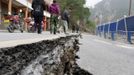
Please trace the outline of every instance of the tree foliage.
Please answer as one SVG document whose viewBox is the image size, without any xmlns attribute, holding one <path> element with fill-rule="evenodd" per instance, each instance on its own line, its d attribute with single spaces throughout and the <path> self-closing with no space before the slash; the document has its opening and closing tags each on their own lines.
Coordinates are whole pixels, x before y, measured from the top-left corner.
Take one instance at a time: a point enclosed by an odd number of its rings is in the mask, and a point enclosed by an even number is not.
<svg viewBox="0 0 134 75">
<path fill-rule="evenodd" d="M 94 33 L 96 26 L 95 27 L 95 22 L 90 20 L 86 22 L 86 28 L 87 28 L 89 32 Z"/>
<path fill-rule="evenodd" d="M 88 8 L 84 8 L 85 0 L 57 0 L 60 5 L 61 9 L 62 12 L 64 9 L 65 8 L 71 8 L 72 9 L 71 14 L 72 16 L 73 14 L 73 18 L 77 20 L 80 19 L 84 19 L 86 15 L 87 16 L 90 16 L 90 13 Z"/>
<path fill-rule="evenodd" d="M 76 24 L 77 20 L 81 20 L 79 21 L 83 22 L 83 26 L 85 27 L 86 27 L 87 21 L 89 21 L 89 17 L 91 13 L 90 12 L 89 8 L 85 7 L 84 8 L 84 4 L 87 2 L 84 0 L 57 0 L 60 5 L 61 9 L 62 12 L 64 9 L 65 8 L 71 8 L 71 14 L 70 12 L 71 18 L 69 18 L 73 21 L 70 21 L 74 23 L 72 24 Z M 85 26 L 84 26 L 84 25 L 85 25 Z"/>
</svg>

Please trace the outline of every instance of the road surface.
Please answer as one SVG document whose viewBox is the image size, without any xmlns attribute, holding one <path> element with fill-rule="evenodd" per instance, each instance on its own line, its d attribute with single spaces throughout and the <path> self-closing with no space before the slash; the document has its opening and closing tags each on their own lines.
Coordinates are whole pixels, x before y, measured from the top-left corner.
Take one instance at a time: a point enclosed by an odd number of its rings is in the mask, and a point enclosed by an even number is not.
<svg viewBox="0 0 134 75">
<path fill-rule="evenodd" d="M 94 74 L 92 75 L 134 75 L 134 45 L 125 44 L 113 41 L 107 40 L 104 39 L 96 36 L 91 35 L 83 34 L 83 39 L 80 39 L 80 43 L 81 41 L 82 45 L 80 45 L 80 50 L 78 54 L 80 57 L 79 61 L 78 59 L 78 64 L 83 68 L 87 70 L 92 73 Z"/>
<path fill-rule="evenodd" d="M 1 32 L 0 35 L 0 48 L 11 47 L 18 45 L 27 44 L 38 42 L 44 40 L 50 40 L 55 39 L 60 37 L 64 37 L 67 36 L 63 33 L 61 34 L 57 34 L 55 35 L 51 34 L 48 32 L 42 32 L 42 34 L 32 33 L 5 33 Z M 75 34 L 70 34 L 72 33 L 68 34 L 69 35 L 77 35 Z"/>
</svg>

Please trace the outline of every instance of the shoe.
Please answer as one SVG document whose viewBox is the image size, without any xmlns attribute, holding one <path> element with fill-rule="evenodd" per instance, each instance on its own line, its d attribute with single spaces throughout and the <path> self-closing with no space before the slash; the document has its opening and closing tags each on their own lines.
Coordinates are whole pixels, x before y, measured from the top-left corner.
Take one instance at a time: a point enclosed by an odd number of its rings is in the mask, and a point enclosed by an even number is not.
<svg viewBox="0 0 134 75">
<path fill-rule="evenodd" d="M 43 32 L 39 31 L 38 30 L 38 34 L 41 34 Z"/>
<path fill-rule="evenodd" d="M 43 33 L 39 33 L 37 34 L 41 34 Z"/>
</svg>

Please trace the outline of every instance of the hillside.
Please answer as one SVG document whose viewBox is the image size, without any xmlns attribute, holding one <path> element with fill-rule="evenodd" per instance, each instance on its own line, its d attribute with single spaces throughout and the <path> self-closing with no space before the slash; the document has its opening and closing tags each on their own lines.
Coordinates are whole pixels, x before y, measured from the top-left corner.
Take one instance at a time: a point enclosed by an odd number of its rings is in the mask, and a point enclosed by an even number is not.
<svg viewBox="0 0 134 75">
<path fill-rule="evenodd" d="M 120 18 L 121 18 L 125 15 L 128 15 L 129 7 L 129 0 L 104 0 L 102 1 L 97 4 L 96 4 L 94 8 L 91 8 L 92 15 L 91 16 L 92 19 L 95 19 L 99 17 L 102 17 L 102 21 L 101 19 L 102 23 L 105 23 L 111 21 L 115 21 Z M 132 4 L 132 15 L 134 15 L 134 1 L 132 0 L 133 1 Z"/>
</svg>

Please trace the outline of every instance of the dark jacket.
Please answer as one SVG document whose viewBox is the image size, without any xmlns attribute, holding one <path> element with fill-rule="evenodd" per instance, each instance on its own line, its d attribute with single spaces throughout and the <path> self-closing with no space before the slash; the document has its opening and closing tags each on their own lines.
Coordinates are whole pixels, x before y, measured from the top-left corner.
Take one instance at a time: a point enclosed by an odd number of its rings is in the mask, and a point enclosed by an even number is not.
<svg viewBox="0 0 134 75">
<path fill-rule="evenodd" d="M 61 14 L 61 19 L 64 20 L 66 20 L 69 25 L 69 12 L 67 10 L 63 10 L 65 11 Z"/>
<path fill-rule="evenodd" d="M 43 12 L 45 9 L 45 4 L 44 0 L 33 0 L 32 4 L 33 12 L 33 16 L 43 16 Z M 39 13 L 36 13 L 35 11 L 36 7 L 37 7 L 40 6 L 41 8 Z"/>
</svg>

